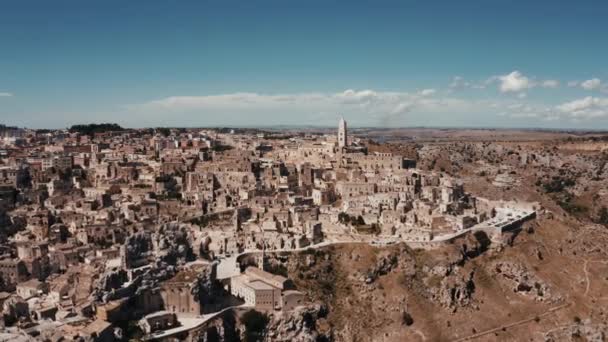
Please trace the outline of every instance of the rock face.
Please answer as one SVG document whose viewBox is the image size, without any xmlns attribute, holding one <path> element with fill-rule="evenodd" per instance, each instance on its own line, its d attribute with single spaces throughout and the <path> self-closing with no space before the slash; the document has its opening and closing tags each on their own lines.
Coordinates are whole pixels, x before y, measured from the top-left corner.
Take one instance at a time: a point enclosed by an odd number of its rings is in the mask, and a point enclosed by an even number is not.
<svg viewBox="0 0 608 342">
<path fill-rule="evenodd" d="M 274 342 L 279 341 L 302 342 L 325 342 L 334 341 L 331 330 L 321 332 L 319 326 L 323 324 L 328 311 L 323 304 L 313 304 L 297 308 L 293 311 L 275 315 L 267 315 L 253 310 L 240 314 L 230 311 L 226 312 L 210 322 L 206 329 L 197 336 L 197 340 L 201 342 L 240 341 L 261 341 Z"/>
<path fill-rule="evenodd" d="M 126 248 L 126 260 L 136 260 L 140 258 L 143 254 L 147 253 L 153 249 L 152 242 L 149 234 L 141 233 L 137 233 L 128 237 L 125 242 Z"/>
<path fill-rule="evenodd" d="M 501 279 L 511 285 L 514 292 L 532 297 L 538 301 L 544 301 L 550 299 L 551 297 L 549 286 L 534 274 L 528 270 L 523 265 L 512 262 L 497 262 L 492 265 L 492 272 Z"/>
<path fill-rule="evenodd" d="M 470 272 L 464 275 L 454 274 L 448 276 L 442 279 L 439 286 L 435 288 L 430 288 L 432 298 L 446 308 L 454 308 L 468 306 L 472 301 L 472 297 L 475 287 L 473 280 L 474 272 Z"/>
<path fill-rule="evenodd" d="M 365 276 L 365 282 L 369 284 L 375 281 L 379 277 L 387 274 L 395 268 L 399 266 L 399 259 L 397 255 L 393 254 L 388 254 L 380 257 L 376 264 L 373 268 L 369 270 Z"/>
<path fill-rule="evenodd" d="M 11 323 L 17 321 L 18 319 L 27 317 L 29 314 L 29 310 L 27 302 L 23 300 L 20 296 L 12 296 L 5 301 L 2 306 L 2 313 L 4 317 L 5 322 Z"/>
<path fill-rule="evenodd" d="M 190 261 L 194 259 L 194 252 L 190 243 L 190 237 L 188 233 L 189 226 L 182 224 L 172 222 L 161 225 L 156 233 L 153 233 L 151 238 L 161 259 L 171 264 L 175 264 L 179 261 Z"/>
<path fill-rule="evenodd" d="M 465 236 L 460 246 L 460 250 L 463 256 L 463 263 L 465 259 L 471 259 L 476 257 L 487 251 L 491 243 L 491 241 L 487 235 L 487 234 L 481 231 L 479 231 L 472 234 Z"/>
<path fill-rule="evenodd" d="M 304 342 L 327 341 L 334 341 L 330 332 L 322 333 L 318 331 L 318 324 L 320 320 L 324 320 L 327 314 L 327 308 L 321 304 L 316 304 L 298 308 L 292 312 L 274 317 L 269 323 L 267 327 L 267 331 L 264 341 L 283 341 Z"/>
<path fill-rule="evenodd" d="M 210 342 L 233 341 L 242 341 L 244 337 L 243 333 L 244 333 L 242 325 L 239 325 L 235 314 L 231 311 L 227 311 L 211 321 L 204 330 L 199 333 L 193 340 L 201 342 Z"/>
<path fill-rule="evenodd" d="M 470 306 L 474 301 L 473 297 L 475 290 L 474 275 L 474 271 L 466 270 L 464 266 L 466 262 L 479 256 L 487 250 L 490 244 L 490 241 L 485 233 L 481 232 L 468 235 L 456 242 L 454 248 L 449 250 L 445 250 L 442 257 L 436 260 L 430 261 L 418 260 L 417 265 L 421 271 L 416 274 L 422 279 L 422 294 L 430 300 L 438 304 L 447 309 L 456 310 L 457 308 Z"/>
<path fill-rule="evenodd" d="M 211 265 L 207 267 L 202 269 L 198 275 L 197 280 L 193 285 L 192 289 L 192 293 L 195 297 L 199 299 L 200 303 L 205 307 L 215 303 L 217 298 L 220 298 L 222 294 L 222 287 L 220 283 L 214 278 L 213 273 L 213 267 Z"/>
<path fill-rule="evenodd" d="M 109 291 L 120 288 L 120 286 L 128 280 L 128 276 L 126 271 L 122 269 L 114 269 L 116 270 L 111 270 L 103 274 L 98 282 L 98 286 L 99 290 L 104 291 Z"/>
<path fill-rule="evenodd" d="M 559 329 L 550 331 L 544 335 L 544 340 L 547 342 L 570 341 L 574 342 L 575 341 L 602 342 L 606 340 L 608 332 L 608 325 L 604 324 L 594 324 L 588 320 L 576 322 L 569 326 L 563 327 Z"/>
</svg>

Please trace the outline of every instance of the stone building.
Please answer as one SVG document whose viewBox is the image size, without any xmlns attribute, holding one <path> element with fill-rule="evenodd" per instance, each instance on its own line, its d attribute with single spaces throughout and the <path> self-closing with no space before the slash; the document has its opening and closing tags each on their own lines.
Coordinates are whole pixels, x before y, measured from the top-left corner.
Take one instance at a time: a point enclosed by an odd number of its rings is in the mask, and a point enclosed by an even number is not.
<svg viewBox="0 0 608 342">
<path fill-rule="evenodd" d="M 230 290 L 231 294 L 244 300 L 247 305 L 253 306 L 259 310 L 266 311 L 287 309 L 290 310 L 303 302 L 303 296 L 300 292 L 293 290 L 289 290 L 290 284 L 288 279 L 279 275 L 275 275 L 255 267 L 248 267 L 243 273 L 230 279 Z"/>
<path fill-rule="evenodd" d="M 313 203 L 316 205 L 324 205 L 329 204 L 333 202 L 335 198 L 334 193 L 332 189 L 313 189 L 312 192 Z"/>
<path fill-rule="evenodd" d="M 73 164 L 73 160 L 72 156 L 66 155 L 54 155 L 47 158 L 42 159 L 42 169 L 44 170 L 52 168 L 63 171 L 72 168 Z"/>
<path fill-rule="evenodd" d="M 376 184 L 372 183 L 356 182 L 338 181 L 336 185 L 336 192 L 343 198 L 348 198 L 356 196 L 365 196 L 373 194 L 376 192 Z"/>
<path fill-rule="evenodd" d="M 0 259 L 0 277 L 4 282 L 6 287 L 14 287 L 18 283 L 29 279 L 29 276 L 26 264 L 22 260 L 16 259 L 7 258 L 3 259 Z"/>
<path fill-rule="evenodd" d="M 145 334 L 150 334 L 157 331 L 169 329 L 177 327 L 180 323 L 178 322 L 177 317 L 174 313 L 166 311 L 160 311 L 147 315 L 138 322 L 139 326 Z"/>
<path fill-rule="evenodd" d="M 164 282 L 161 286 L 160 294 L 166 311 L 173 313 L 195 315 L 199 315 L 201 312 L 201 305 L 198 297 L 192 291 L 194 284 L 197 280 L 197 274 L 189 270 L 185 270 L 175 275 L 174 277 Z"/>
<path fill-rule="evenodd" d="M 36 279 L 30 279 L 30 280 L 20 283 L 16 287 L 16 293 L 23 298 L 27 300 L 27 299 L 47 293 L 48 293 L 49 289 L 49 285 Z"/>
<path fill-rule="evenodd" d="M 394 171 L 401 170 L 412 164 L 411 163 L 407 163 L 405 159 L 401 156 L 390 153 L 383 153 L 375 152 L 372 154 L 367 155 L 363 154 L 354 154 L 351 156 L 351 160 L 356 163 L 357 163 L 359 167 L 365 171 Z"/>
<path fill-rule="evenodd" d="M 231 294 L 244 300 L 246 304 L 253 306 L 257 309 L 271 311 L 269 310 L 279 309 L 281 305 L 281 294 L 282 288 L 277 287 L 277 282 L 270 281 L 275 277 L 279 277 L 252 267 L 246 269 L 245 273 L 232 278 L 231 281 Z"/>
<path fill-rule="evenodd" d="M 14 168 L 8 167 L 0 167 L 0 186 L 12 187 L 16 187 L 17 185 L 17 176 L 18 170 Z"/>
</svg>

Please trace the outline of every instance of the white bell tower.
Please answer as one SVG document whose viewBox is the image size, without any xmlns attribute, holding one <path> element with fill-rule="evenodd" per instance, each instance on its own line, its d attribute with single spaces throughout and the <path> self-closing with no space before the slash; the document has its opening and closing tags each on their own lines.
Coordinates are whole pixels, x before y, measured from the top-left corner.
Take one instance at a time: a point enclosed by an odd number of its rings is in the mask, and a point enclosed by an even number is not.
<svg viewBox="0 0 608 342">
<path fill-rule="evenodd" d="M 338 146 L 341 148 L 345 147 L 348 145 L 347 134 L 347 123 L 342 116 L 339 122 L 338 133 Z"/>
</svg>

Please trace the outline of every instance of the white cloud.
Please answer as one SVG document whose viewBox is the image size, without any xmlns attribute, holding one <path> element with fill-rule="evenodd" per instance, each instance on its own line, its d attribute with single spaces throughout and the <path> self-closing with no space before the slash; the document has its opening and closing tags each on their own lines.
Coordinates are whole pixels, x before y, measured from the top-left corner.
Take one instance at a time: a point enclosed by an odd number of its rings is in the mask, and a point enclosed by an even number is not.
<svg viewBox="0 0 608 342">
<path fill-rule="evenodd" d="M 419 94 L 423 96 L 428 96 L 432 95 L 436 93 L 436 90 L 434 89 L 424 89 L 420 91 Z"/>
<path fill-rule="evenodd" d="M 510 104 L 505 107 L 511 110 L 519 110 L 523 109 L 525 105 L 522 103 L 512 103 L 514 104 Z"/>
<path fill-rule="evenodd" d="M 536 118 L 540 116 L 538 113 L 532 112 L 521 112 L 517 113 L 514 113 L 509 116 L 512 118 Z"/>
<path fill-rule="evenodd" d="M 197 113 L 204 115 L 239 115 L 243 116 L 254 115 L 264 122 L 286 113 L 293 113 L 297 116 L 312 113 L 347 113 L 363 121 L 373 119 L 380 120 L 382 125 L 407 113 L 448 113 L 487 112 L 489 105 L 476 103 L 476 101 L 446 96 L 438 93 L 436 89 L 423 89 L 413 92 L 362 90 L 348 89 L 342 92 L 330 93 L 313 92 L 309 93 L 267 94 L 244 92 L 214 95 L 196 96 L 172 96 L 151 101 L 146 103 L 127 106 L 130 111 L 145 113 Z M 311 119 L 307 116 L 300 116 L 300 120 Z"/>
<path fill-rule="evenodd" d="M 468 88 L 473 89 L 485 89 L 486 87 L 489 83 L 488 81 L 480 82 L 476 82 L 468 81 L 461 76 L 454 76 L 448 86 L 450 90 L 464 89 Z"/>
<path fill-rule="evenodd" d="M 448 86 L 449 86 L 449 88 L 455 89 L 466 88 L 470 86 L 470 83 L 460 76 L 454 76 L 451 82 Z"/>
<path fill-rule="evenodd" d="M 571 120 L 578 121 L 590 118 L 608 118 L 608 98 L 596 97 L 588 97 L 560 104 L 536 103 L 528 97 L 532 88 L 555 88 L 560 86 L 560 81 L 551 79 L 539 80 L 524 75 L 517 70 L 504 75 L 494 76 L 483 82 L 476 82 L 475 84 L 497 84 L 501 93 L 511 93 L 515 96 L 478 99 L 474 95 L 458 96 L 449 93 L 457 88 L 467 87 L 473 90 L 474 84 L 459 76 L 454 77 L 447 91 L 430 88 L 423 88 L 410 92 L 347 89 L 339 92 L 310 92 L 267 94 L 251 92 L 239 92 L 224 94 L 196 96 L 171 96 L 127 107 L 134 113 L 138 113 L 176 120 L 181 116 L 187 119 L 197 114 L 201 123 L 228 122 L 245 125 L 253 123 L 265 124 L 282 123 L 292 123 L 331 124 L 338 112 L 350 116 L 351 122 L 362 125 L 376 125 L 387 126 L 415 122 L 429 123 L 435 120 L 453 122 L 463 119 L 475 117 L 475 122 L 487 122 L 491 125 L 493 121 L 484 121 L 484 115 L 491 114 L 526 120 Z M 593 87 L 602 91 L 607 87 L 594 81 Z M 582 87 L 589 82 L 576 82 L 576 87 Z M 564 83 L 571 87 L 574 81 Z"/>
<path fill-rule="evenodd" d="M 555 88 L 559 87 L 559 81 L 555 80 L 546 80 L 541 83 L 541 85 L 542 87 L 547 88 Z"/>
<path fill-rule="evenodd" d="M 403 102 L 401 103 L 400 103 L 395 107 L 391 110 L 390 114 L 394 115 L 407 113 L 409 112 L 414 108 L 414 104 L 410 102 Z"/>
<path fill-rule="evenodd" d="M 341 93 L 334 94 L 333 97 L 340 100 L 343 104 L 368 104 L 374 101 L 378 100 L 379 95 L 377 92 L 370 90 L 365 90 L 357 91 L 349 89 Z M 301 94 L 297 95 L 294 95 L 300 97 Z"/>
<path fill-rule="evenodd" d="M 558 80 L 551 79 L 539 81 L 529 77 L 516 70 L 508 74 L 495 76 L 490 77 L 485 83 L 490 84 L 498 82 L 500 92 L 505 93 L 514 92 L 512 93 L 517 93 L 520 98 L 527 97 L 523 92 L 536 87 L 549 88 L 555 88 L 559 87 L 560 83 Z"/>
<path fill-rule="evenodd" d="M 511 103 L 508 103 L 503 106 L 504 111 L 501 112 L 501 116 L 505 116 L 513 118 L 528 119 L 534 118 L 539 119 L 546 120 L 553 115 L 554 109 L 545 105 L 541 104 L 532 104 L 520 102 L 515 102 Z"/>
<path fill-rule="evenodd" d="M 499 88 L 501 92 L 519 92 L 528 89 L 534 86 L 530 79 L 518 71 L 514 71 L 508 74 L 496 77 L 500 81 Z"/>
<path fill-rule="evenodd" d="M 8 92 L 0 92 L 0 97 L 13 97 L 14 95 L 12 93 Z"/>
<path fill-rule="evenodd" d="M 565 115 L 575 119 L 584 119 L 604 117 L 608 117 L 608 98 L 603 98 L 587 96 L 583 98 L 564 103 L 560 105 L 556 106 L 556 110 Z"/>
<path fill-rule="evenodd" d="M 287 106 L 294 106 L 308 108 L 328 108 L 353 106 L 366 108 L 370 111 L 403 111 L 397 109 L 415 106 L 425 108 L 429 108 L 440 105 L 440 101 L 431 96 L 436 93 L 436 89 L 425 89 L 415 93 L 399 92 L 378 92 L 371 90 L 355 90 L 349 89 L 342 92 L 334 93 L 306 93 L 280 94 L 238 93 L 202 96 L 174 96 L 152 101 L 134 107 L 143 107 L 149 109 L 183 110 L 194 109 L 269 109 Z"/>
<path fill-rule="evenodd" d="M 593 78 L 582 82 L 580 84 L 581 87 L 586 90 L 595 90 L 600 88 L 602 84 L 602 82 L 601 80 L 597 78 Z"/>
<path fill-rule="evenodd" d="M 581 82 L 574 80 L 576 81 L 570 81 L 567 83 L 568 87 L 578 87 L 580 83 Z"/>
</svg>

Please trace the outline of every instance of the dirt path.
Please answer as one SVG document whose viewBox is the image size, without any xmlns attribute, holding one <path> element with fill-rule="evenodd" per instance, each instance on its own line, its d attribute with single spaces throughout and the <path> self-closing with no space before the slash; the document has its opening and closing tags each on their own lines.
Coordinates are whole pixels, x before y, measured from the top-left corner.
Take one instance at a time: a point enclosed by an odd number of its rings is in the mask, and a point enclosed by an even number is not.
<svg viewBox="0 0 608 342">
<path fill-rule="evenodd" d="M 590 288 L 590 284 L 589 273 L 587 268 L 589 263 L 595 263 L 608 264 L 608 260 L 589 260 L 585 259 L 584 262 L 583 270 L 585 274 L 586 290 L 585 288 L 584 296 L 588 296 L 588 293 Z"/>
<path fill-rule="evenodd" d="M 557 311 L 566 307 L 570 305 L 570 303 L 566 303 L 559 306 L 549 309 L 545 312 L 539 315 L 526 319 L 507 324 L 499 327 L 486 330 L 466 337 L 455 340 L 455 342 L 466 341 L 472 340 L 495 332 L 521 325 L 552 314 Z"/>
</svg>

